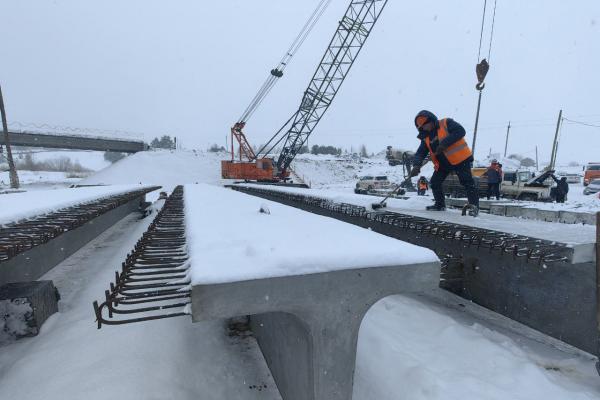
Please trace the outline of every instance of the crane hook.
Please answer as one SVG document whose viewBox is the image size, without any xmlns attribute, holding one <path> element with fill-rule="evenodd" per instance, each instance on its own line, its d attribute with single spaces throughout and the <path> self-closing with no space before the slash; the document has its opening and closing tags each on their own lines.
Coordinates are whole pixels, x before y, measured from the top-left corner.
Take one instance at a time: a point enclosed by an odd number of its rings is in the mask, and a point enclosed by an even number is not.
<svg viewBox="0 0 600 400">
<path fill-rule="evenodd" d="M 476 84 L 476 89 L 480 91 L 484 89 L 485 85 L 484 81 L 490 67 L 489 64 L 485 58 L 480 62 L 480 63 L 476 65 L 476 73 L 478 81 L 477 86 Z"/>
</svg>

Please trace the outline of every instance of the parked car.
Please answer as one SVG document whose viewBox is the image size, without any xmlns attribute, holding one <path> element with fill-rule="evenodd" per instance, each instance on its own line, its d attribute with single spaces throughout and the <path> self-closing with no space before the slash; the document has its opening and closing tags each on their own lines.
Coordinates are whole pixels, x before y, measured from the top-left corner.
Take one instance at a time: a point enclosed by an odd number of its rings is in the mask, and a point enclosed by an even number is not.
<svg viewBox="0 0 600 400">
<path fill-rule="evenodd" d="M 391 184 L 387 176 L 365 176 L 360 178 L 355 187 L 354 192 L 357 193 L 366 193 L 370 191 L 377 190 L 386 190 L 390 188 Z"/>
<path fill-rule="evenodd" d="M 567 181 L 567 183 L 572 183 L 577 184 L 581 183 L 581 175 L 576 173 L 558 172 L 557 175 L 559 177 L 565 177 Z"/>
<path fill-rule="evenodd" d="M 586 167 L 586 169 L 584 175 L 584 186 L 587 186 L 593 179 L 600 178 L 600 163 L 589 163 Z"/>
<path fill-rule="evenodd" d="M 517 170 L 513 172 L 505 172 L 501 188 L 501 193 L 504 197 L 513 198 L 520 200 L 539 201 L 551 201 L 555 199 L 555 194 L 553 190 L 554 182 L 551 176 L 554 172 L 553 170 L 546 171 L 537 176 L 533 176 L 530 171 Z"/>
<path fill-rule="evenodd" d="M 600 192 L 600 179 L 594 179 L 589 182 L 589 183 L 584 189 L 583 194 L 588 195 Z"/>
<path fill-rule="evenodd" d="M 535 178 L 530 171 L 521 170 L 515 171 L 504 171 L 503 180 L 500 187 L 501 196 L 507 198 L 512 198 L 520 200 L 539 201 L 552 201 L 556 195 L 553 192 L 554 182 L 550 176 L 553 171 L 544 172 Z M 443 187 L 446 194 L 451 197 L 466 197 L 465 191 L 455 174 L 450 174 L 444 182 Z M 485 197 L 487 193 L 487 176 L 478 176 L 478 172 L 473 168 L 473 173 L 474 181 L 480 197 Z"/>
</svg>

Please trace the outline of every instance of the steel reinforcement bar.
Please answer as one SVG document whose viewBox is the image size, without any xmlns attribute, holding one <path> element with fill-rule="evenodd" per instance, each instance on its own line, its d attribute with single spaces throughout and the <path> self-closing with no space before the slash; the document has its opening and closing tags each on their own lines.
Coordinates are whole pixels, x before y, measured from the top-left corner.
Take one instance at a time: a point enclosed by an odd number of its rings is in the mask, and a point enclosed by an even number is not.
<svg viewBox="0 0 600 400">
<path fill-rule="evenodd" d="M 104 325 L 115 325 L 153 320 L 188 315 L 191 293 L 188 272 L 189 263 L 186 248 L 183 193 L 183 186 L 178 186 L 166 200 L 163 207 L 122 264 L 121 272 L 115 271 L 115 282 L 110 284 L 110 290 L 105 290 L 105 299 L 102 303 L 92 302 L 99 330 Z"/>
<path fill-rule="evenodd" d="M 105 197 L 62 209 L 22 221 L 13 223 L 0 228 L 0 262 L 6 261 L 36 246 L 46 243 L 60 235 L 83 225 L 95 218 L 150 192 L 157 190 L 161 186 L 154 186 Z"/>
<path fill-rule="evenodd" d="M 464 246 L 493 251 L 540 264 L 568 261 L 571 250 L 564 244 L 503 232 L 442 221 L 393 212 L 379 211 L 369 211 L 364 207 L 346 203 L 339 203 L 316 196 L 284 192 L 265 188 L 242 186 L 231 186 L 232 189 L 238 191 L 288 203 L 302 204 L 314 208 L 319 208 L 341 216 L 353 217 L 386 225 L 399 229 L 410 230 L 423 236 L 435 237 L 442 240 L 459 242 Z"/>
</svg>

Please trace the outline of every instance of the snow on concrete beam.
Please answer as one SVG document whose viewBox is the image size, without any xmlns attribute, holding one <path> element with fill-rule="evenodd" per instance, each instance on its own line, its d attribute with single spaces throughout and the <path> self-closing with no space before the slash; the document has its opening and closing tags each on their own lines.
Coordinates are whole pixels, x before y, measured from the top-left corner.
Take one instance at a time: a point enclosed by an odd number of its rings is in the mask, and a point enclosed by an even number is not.
<svg viewBox="0 0 600 400">
<path fill-rule="evenodd" d="M 594 252 L 596 231 L 593 225 L 562 224 L 534 219 L 516 218 L 505 218 L 508 217 L 522 217 L 524 210 L 523 205 L 504 204 L 504 215 L 488 214 L 481 213 L 478 218 L 468 218 L 462 217 L 459 210 L 448 210 L 444 212 L 434 212 L 423 210 L 423 204 L 400 199 L 387 199 L 387 211 L 418 217 L 489 230 L 509 233 L 562 244 L 572 249 L 573 254 L 569 262 L 574 263 L 594 262 L 595 258 Z M 268 191 L 273 191 L 314 197 L 329 200 L 333 202 L 351 204 L 364 207 L 369 211 L 374 200 L 373 196 L 369 196 L 325 190 L 278 187 L 268 187 Z M 532 209 L 531 214 L 536 218 L 538 213 L 538 209 Z M 257 187 L 241 184 L 242 187 Z"/>
<path fill-rule="evenodd" d="M 219 187 L 201 184 L 185 186 L 186 231 L 189 243 L 189 253 L 193 260 L 192 284 L 220 283 L 292 275 L 299 275 L 347 269 L 408 265 L 438 261 L 437 256 L 432 251 L 332 219 L 323 217 L 273 202 Z"/>
<path fill-rule="evenodd" d="M 69 207 L 111 196 L 118 195 L 135 190 L 151 187 L 147 185 L 114 185 L 112 186 L 105 186 L 85 187 L 61 189 L 33 191 L 5 194 L 0 196 L 0 225 L 4 225 L 35 217 Z"/>
<path fill-rule="evenodd" d="M 285 400 L 338 400 L 351 398 L 358 332 L 364 314 L 377 301 L 392 294 L 424 292 L 435 289 L 439 282 L 439 261 L 432 251 L 377 234 L 371 231 L 231 190 L 203 185 L 189 185 L 184 188 L 187 238 L 191 265 L 192 291 L 192 316 L 194 322 L 251 315 L 251 325 L 282 395 Z"/>
</svg>

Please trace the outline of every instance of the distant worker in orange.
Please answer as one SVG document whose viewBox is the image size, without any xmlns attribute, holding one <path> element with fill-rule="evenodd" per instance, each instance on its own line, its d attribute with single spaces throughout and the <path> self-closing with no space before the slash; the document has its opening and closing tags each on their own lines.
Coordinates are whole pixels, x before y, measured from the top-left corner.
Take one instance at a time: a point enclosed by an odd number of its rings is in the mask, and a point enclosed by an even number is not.
<svg viewBox="0 0 600 400">
<path fill-rule="evenodd" d="M 438 119 L 434 114 L 429 111 L 423 110 L 418 113 L 414 121 L 419 133 L 417 137 L 421 143 L 414 157 L 413 168 L 409 176 L 418 176 L 424 160 L 429 154 L 434 165 L 435 171 L 430 180 L 432 192 L 435 200 L 435 204 L 427 207 L 427 210 L 436 211 L 445 211 L 445 199 L 442 184 L 450 172 L 455 172 L 461 184 L 465 188 L 471 210 L 471 215 L 477 215 L 479 210 L 479 196 L 472 176 L 471 167 L 473 159 L 472 153 L 464 137 L 466 133 L 464 128 L 451 118 Z"/>
<path fill-rule="evenodd" d="M 424 196 L 426 193 L 429 187 L 429 185 L 427 179 L 426 180 L 425 176 L 421 176 L 418 181 L 417 186 L 417 194 L 420 196 Z"/>
<path fill-rule="evenodd" d="M 482 175 L 487 176 L 487 182 L 488 186 L 487 191 L 487 200 L 490 200 L 491 196 L 496 196 L 496 200 L 500 200 L 500 186 L 503 178 L 503 174 L 501 166 L 496 159 L 493 159 L 490 165 L 487 169 Z"/>
</svg>

